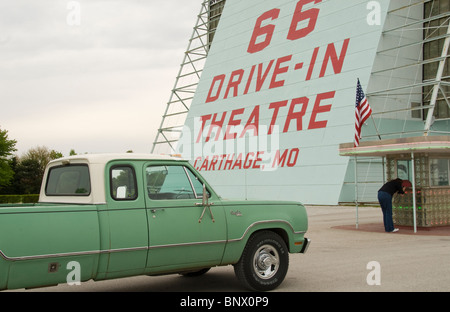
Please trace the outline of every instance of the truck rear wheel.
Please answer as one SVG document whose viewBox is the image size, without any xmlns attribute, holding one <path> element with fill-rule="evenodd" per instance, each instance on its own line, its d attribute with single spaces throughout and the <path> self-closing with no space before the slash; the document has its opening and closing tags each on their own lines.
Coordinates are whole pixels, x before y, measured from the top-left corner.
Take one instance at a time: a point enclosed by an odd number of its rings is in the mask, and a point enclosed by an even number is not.
<svg viewBox="0 0 450 312">
<path fill-rule="evenodd" d="M 233 266 L 237 277 L 246 287 L 259 291 L 267 291 L 272 290 L 279 286 L 283 281 L 288 270 L 289 262 L 289 256 L 287 247 L 283 239 L 277 234 L 271 231 L 264 231 L 256 233 L 250 237 L 238 263 Z"/>
</svg>

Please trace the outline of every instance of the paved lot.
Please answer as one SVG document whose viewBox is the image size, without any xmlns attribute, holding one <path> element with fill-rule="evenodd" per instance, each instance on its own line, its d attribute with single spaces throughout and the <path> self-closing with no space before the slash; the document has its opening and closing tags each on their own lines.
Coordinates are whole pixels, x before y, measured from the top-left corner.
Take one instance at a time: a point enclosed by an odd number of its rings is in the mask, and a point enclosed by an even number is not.
<svg viewBox="0 0 450 312">
<path fill-rule="evenodd" d="M 307 236 L 313 241 L 306 254 L 291 255 L 289 272 L 284 282 L 276 291 L 281 292 L 347 292 L 360 291 L 405 292 L 450 291 L 450 227 L 440 231 L 428 231 L 420 230 L 415 234 L 409 229 L 402 229 L 397 233 L 383 233 L 382 218 L 380 208 L 359 207 L 359 230 L 355 226 L 356 216 L 354 207 L 338 207 L 310 206 L 308 210 L 310 227 Z M 188 278 L 177 275 L 154 277 L 145 276 L 107 281 L 95 282 L 90 281 L 78 286 L 62 285 L 25 291 L 31 292 L 38 291 L 63 292 L 67 291 L 98 292 L 118 291 L 122 292 L 187 291 L 192 292 L 245 291 L 235 277 L 232 266 L 214 268 L 205 275 L 195 278 Z M 380 264 L 380 285 L 368 285 L 367 278 L 375 275 L 374 267 L 367 268 L 368 263 L 374 261 Z M 369 282 L 374 282 L 375 278 L 369 278 Z"/>
</svg>

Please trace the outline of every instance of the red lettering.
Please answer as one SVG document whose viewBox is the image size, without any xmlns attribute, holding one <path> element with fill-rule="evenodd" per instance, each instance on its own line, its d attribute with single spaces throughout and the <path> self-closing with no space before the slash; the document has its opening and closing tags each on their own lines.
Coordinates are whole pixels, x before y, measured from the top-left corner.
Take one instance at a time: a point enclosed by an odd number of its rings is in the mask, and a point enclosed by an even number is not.
<svg viewBox="0 0 450 312">
<path fill-rule="evenodd" d="M 260 63 L 258 66 L 258 72 L 256 84 L 256 92 L 259 92 L 261 89 L 263 85 L 274 62 L 274 60 L 271 60 L 263 75 L 261 76 L 263 69 L 263 63 Z"/>
<path fill-rule="evenodd" d="M 228 94 L 231 88 L 233 88 L 233 95 L 235 98 L 238 94 L 238 87 L 242 80 L 244 74 L 244 70 L 242 69 L 238 69 L 240 70 L 233 71 L 230 78 L 227 88 L 224 98 L 225 99 L 229 98 L 228 97 Z M 234 81 L 234 77 L 237 76 L 238 76 L 238 80 L 236 81 Z"/>
<path fill-rule="evenodd" d="M 249 157 L 251 157 L 255 154 L 252 152 L 251 152 L 247 154 L 245 159 L 243 167 L 244 169 L 248 169 L 251 168 L 252 164 L 252 160 L 251 159 L 249 163 L 248 160 L 249 162 Z"/>
<path fill-rule="evenodd" d="M 288 167 L 294 167 L 296 164 L 298 159 L 299 153 L 299 148 L 295 148 L 291 150 L 285 150 L 280 156 L 280 151 L 278 150 L 276 151 L 274 159 L 272 164 L 272 168 L 276 168 L 280 166 L 284 167 L 286 163 Z"/>
<path fill-rule="evenodd" d="M 207 120 L 208 122 L 209 118 L 210 120 L 212 116 L 210 113 L 209 115 L 205 115 L 201 117 L 200 117 L 202 125 L 197 138 L 196 143 L 199 143 L 205 126 Z"/>
<path fill-rule="evenodd" d="M 317 95 L 314 103 L 307 128 L 304 122 L 308 122 L 304 120 L 310 101 L 309 97 L 301 97 L 290 100 L 279 101 L 270 103 L 268 109 L 273 111 L 267 135 L 271 135 L 277 130 L 276 126 L 281 109 L 287 107 L 287 113 L 284 122 L 283 133 L 291 131 L 301 131 L 307 129 L 309 130 L 323 128 L 327 127 L 328 119 L 319 120 L 318 114 L 330 112 L 332 107 L 332 99 L 334 99 L 336 91 L 332 91 L 323 93 Z M 226 112 L 205 115 L 200 117 L 201 124 L 201 128 L 198 133 L 196 143 L 198 143 L 204 138 L 206 143 L 212 139 L 216 141 L 222 136 L 223 140 L 234 140 L 238 138 L 244 138 L 247 133 L 251 136 L 258 136 L 259 132 L 260 112 L 261 106 L 255 104 L 243 127 L 237 127 L 245 123 L 242 117 L 246 112 L 246 108 L 233 109 L 230 113 Z M 219 162 L 215 159 L 213 164 L 209 165 L 213 167 Z M 197 167 L 198 158 L 195 165 Z M 295 126 L 291 125 L 295 122 Z"/>
<path fill-rule="evenodd" d="M 240 138 L 245 137 L 243 136 L 247 133 L 246 132 L 253 129 L 254 133 L 253 134 L 254 136 L 258 136 L 259 122 L 259 115 L 260 111 L 259 106 L 258 104 L 253 110 L 245 126 L 245 127 L 240 136 Z"/>
<path fill-rule="evenodd" d="M 212 102 L 217 100 L 219 98 L 222 87 L 226 76 L 224 75 L 226 74 L 222 74 L 215 77 L 214 77 L 212 82 L 210 88 L 206 101 L 206 103 Z M 213 97 L 212 94 L 213 90 L 217 81 L 220 81 L 220 84 L 217 90 L 215 95 Z"/>
<path fill-rule="evenodd" d="M 215 168 L 215 164 L 216 165 L 218 161 L 218 157 L 219 157 L 218 155 L 214 155 L 210 163 L 208 171 L 209 169 L 209 171 L 213 170 L 217 170 Z"/>
<path fill-rule="evenodd" d="M 260 51 L 267 47 L 270 43 L 274 32 L 275 26 L 271 24 L 264 26 L 262 26 L 263 21 L 270 19 L 273 20 L 278 18 L 281 9 L 273 9 L 266 12 L 261 15 L 256 21 L 256 22 L 247 52 L 250 53 L 255 53 Z M 257 43 L 257 39 L 265 34 L 264 42 Z"/>
<path fill-rule="evenodd" d="M 312 113 L 308 129 L 312 129 L 325 128 L 327 125 L 327 120 L 321 121 L 316 121 L 317 115 L 320 113 L 328 112 L 331 110 L 332 104 L 326 105 L 321 106 L 321 101 L 326 99 L 330 99 L 334 98 L 335 92 L 336 91 L 331 91 L 333 92 L 329 92 L 317 95 L 316 99 Z"/>
<path fill-rule="evenodd" d="M 200 157 L 198 157 L 195 159 L 194 166 L 198 171 L 199 169 L 197 166 L 197 161 L 201 161 L 203 159 Z"/>
<path fill-rule="evenodd" d="M 283 132 L 287 132 L 289 129 L 289 127 L 291 120 L 296 119 L 297 121 L 297 131 L 301 131 L 302 129 L 302 119 L 306 112 L 307 107 L 309 100 L 309 99 L 305 97 L 300 97 L 302 98 L 297 98 L 292 100 L 286 120 Z M 303 105 L 302 106 L 301 111 L 297 112 L 294 112 L 295 106 L 299 104 Z"/>
<path fill-rule="evenodd" d="M 208 155 L 204 160 L 201 167 L 200 167 L 199 171 L 206 170 L 208 170 L 208 166 L 209 160 Z"/>
<path fill-rule="evenodd" d="M 287 72 L 289 67 L 288 66 L 282 67 L 280 67 L 282 63 L 284 63 L 290 61 L 292 57 L 292 54 L 288 56 L 282 57 L 278 59 L 275 67 L 271 82 L 269 88 L 270 89 L 284 86 L 284 80 L 278 81 L 276 81 L 278 75 Z"/>
<path fill-rule="evenodd" d="M 299 149 L 297 148 L 295 148 L 290 151 L 287 164 L 288 167 L 294 167 L 297 162 L 299 154 Z"/>
<path fill-rule="evenodd" d="M 288 103 L 287 99 L 286 101 L 274 102 L 269 105 L 269 109 L 274 109 L 274 111 L 272 117 L 271 122 L 268 133 L 269 135 L 272 134 L 273 130 L 273 128 L 275 125 L 278 113 L 280 108 L 286 106 Z"/>
<path fill-rule="evenodd" d="M 236 160 L 231 170 L 234 170 L 237 166 L 237 168 L 242 169 L 242 153 L 240 153 L 236 159 Z"/>
<path fill-rule="evenodd" d="M 313 52 L 313 53 L 308 70 L 307 76 L 306 77 L 306 81 L 310 80 L 313 72 L 314 67 L 317 57 L 319 49 L 319 47 L 316 47 Z"/>
<path fill-rule="evenodd" d="M 261 91 L 273 67 L 272 77 L 269 84 L 268 89 L 273 89 L 285 86 L 286 81 L 279 76 L 286 74 L 289 70 L 289 63 L 292 59 L 293 55 L 288 55 L 277 59 L 271 60 L 266 64 L 260 63 L 251 67 L 250 72 L 245 83 L 245 87 L 242 94 L 244 95 L 249 93 L 253 80 L 255 80 L 255 93 Z M 342 72 L 343 66 L 348 48 L 350 39 L 344 39 L 339 56 L 334 43 L 328 44 L 325 53 L 320 72 L 319 79 L 325 76 L 328 66 L 331 63 L 334 73 L 338 74 Z M 244 69 L 238 69 L 231 72 L 223 99 L 226 99 L 230 96 L 235 97 L 239 97 L 239 88 L 243 82 L 244 76 L 246 73 Z M 220 98 L 221 92 L 227 75 L 223 74 L 214 77 L 207 96 L 206 103 L 213 102 Z M 313 51 L 306 76 L 306 81 L 311 80 L 314 71 L 320 48 L 316 47 Z M 303 62 L 296 65 L 300 65 L 303 66 Z M 255 71 L 257 71 L 255 79 L 253 79 L 255 75 Z"/>
<path fill-rule="evenodd" d="M 261 166 L 258 164 L 257 163 L 263 160 L 259 157 L 259 156 L 265 153 L 261 151 L 258 151 L 256 157 L 256 158 L 253 164 L 252 168 L 255 169 L 260 169 Z"/>
<path fill-rule="evenodd" d="M 297 3 L 293 18 L 291 22 L 290 28 L 288 34 L 287 39 L 292 40 L 296 40 L 302 38 L 306 36 L 314 30 L 318 17 L 320 9 L 314 8 L 310 9 L 303 12 L 303 6 L 309 3 L 313 2 L 316 4 L 322 1 L 320 0 L 302 0 Z M 302 28 L 298 29 L 297 28 L 300 23 L 305 20 L 309 20 L 306 26 Z"/>
<path fill-rule="evenodd" d="M 247 94 L 249 90 L 253 76 L 254 72 L 256 68 L 256 65 L 253 65 L 251 69 L 251 71 L 249 77 L 247 81 L 246 87 L 244 93 L 245 94 Z"/>
<path fill-rule="evenodd" d="M 228 164 L 229 166 L 228 170 L 229 169 L 231 169 L 231 166 L 233 162 L 234 157 L 234 153 L 233 155 L 232 153 L 231 158 L 230 160 L 228 155 L 226 158 L 225 164 L 224 166 L 224 170 L 227 170 L 227 166 Z"/>
<path fill-rule="evenodd" d="M 219 171 L 222 167 L 223 162 L 226 157 L 226 154 L 222 154 L 224 155 L 220 155 L 221 159 L 219 166 Z"/>
<path fill-rule="evenodd" d="M 287 151 L 289 150 L 285 150 L 281 156 L 280 157 L 280 152 L 278 149 L 275 154 L 274 160 L 271 167 L 276 168 L 280 165 L 281 162 L 281 166 L 284 167 L 287 155 Z"/>
<path fill-rule="evenodd" d="M 205 142 L 208 142 L 210 138 L 213 128 L 218 128 L 216 132 L 215 141 L 217 141 L 219 137 L 225 120 L 226 114 L 226 112 L 225 111 L 222 115 L 222 119 L 220 120 L 216 120 L 217 116 L 217 114 L 215 114 L 213 115 L 213 119 L 209 128 L 209 131 L 207 136 Z"/>
<path fill-rule="evenodd" d="M 334 43 L 328 44 L 327 48 L 319 77 L 324 77 L 327 67 L 329 61 L 330 59 L 333 67 L 333 69 L 335 74 L 339 74 L 342 70 L 343 64 L 345 58 L 349 43 L 350 39 L 345 39 L 343 45 L 339 58 L 338 59 Z"/>
<path fill-rule="evenodd" d="M 230 119 L 227 126 L 226 132 L 223 140 L 234 139 L 237 137 L 237 133 L 230 133 L 230 129 L 233 125 L 234 126 L 240 125 L 241 121 L 240 119 L 235 120 L 234 118 L 236 115 L 240 115 L 244 113 L 245 109 L 244 108 L 240 108 L 242 109 L 233 110 L 231 114 Z"/>
</svg>

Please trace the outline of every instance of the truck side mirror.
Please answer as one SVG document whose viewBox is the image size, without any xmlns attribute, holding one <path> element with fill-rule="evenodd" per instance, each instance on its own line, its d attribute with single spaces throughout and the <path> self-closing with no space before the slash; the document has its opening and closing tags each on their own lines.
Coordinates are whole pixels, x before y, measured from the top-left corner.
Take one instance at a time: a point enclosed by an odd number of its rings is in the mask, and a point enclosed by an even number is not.
<svg viewBox="0 0 450 312">
<path fill-rule="evenodd" d="M 197 203 L 194 205 L 199 206 L 199 205 L 203 206 L 203 211 L 198 221 L 200 224 L 202 221 L 202 219 L 206 210 L 206 208 L 208 208 L 211 216 L 212 222 L 216 222 L 215 221 L 211 208 L 211 206 L 215 204 L 213 203 L 209 203 L 208 200 L 209 197 L 207 193 L 205 184 L 203 184 L 203 190 L 202 199 L 202 203 Z"/>
<path fill-rule="evenodd" d="M 117 186 L 117 191 L 116 198 L 119 199 L 124 199 L 126 198 L 127 186 L 119 186 L 118 188 Z"/>
</svg>

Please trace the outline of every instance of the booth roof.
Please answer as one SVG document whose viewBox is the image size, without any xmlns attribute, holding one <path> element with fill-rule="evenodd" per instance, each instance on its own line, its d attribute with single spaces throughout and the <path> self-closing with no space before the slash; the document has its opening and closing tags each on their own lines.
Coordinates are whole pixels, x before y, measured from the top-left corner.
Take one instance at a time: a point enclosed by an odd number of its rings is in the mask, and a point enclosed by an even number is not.
<svg viewBox="0 0 450 312">
<path fill-rule="evenodd" d="M 415 153 L 433 153 L 435 154 L 449 152 L 450 150 L 450 136 L 421 136 L 417 137 L 390 139 L 373 141 L 361 142 L 359 146 L 354 148 L 354 142 L 340 144 L 339 151 L 340 156 L 375 156 L 382 157 L 394 154 L 402 154 L 414 152 Z"/>
</svg>

